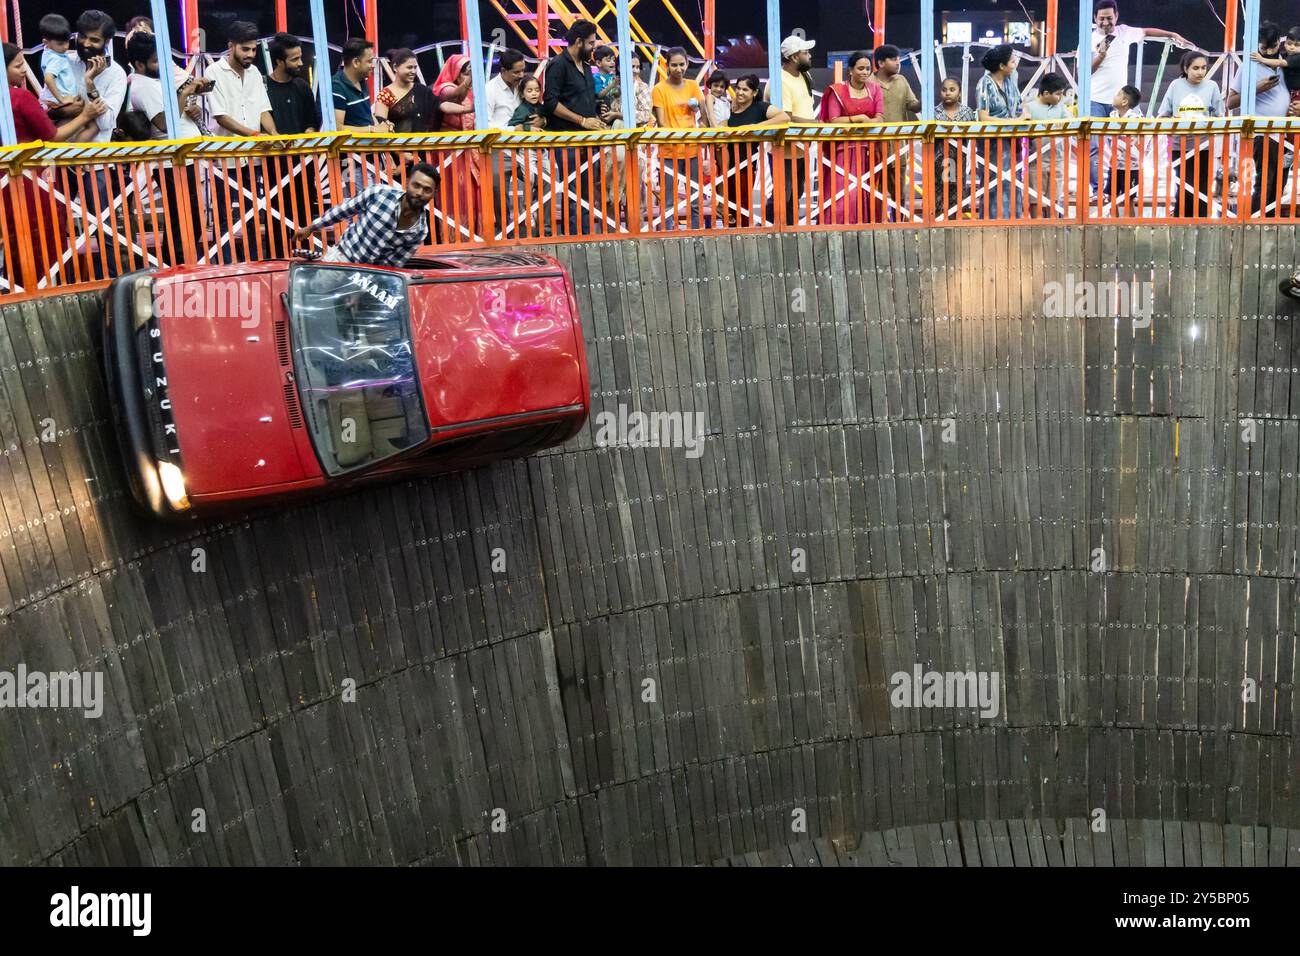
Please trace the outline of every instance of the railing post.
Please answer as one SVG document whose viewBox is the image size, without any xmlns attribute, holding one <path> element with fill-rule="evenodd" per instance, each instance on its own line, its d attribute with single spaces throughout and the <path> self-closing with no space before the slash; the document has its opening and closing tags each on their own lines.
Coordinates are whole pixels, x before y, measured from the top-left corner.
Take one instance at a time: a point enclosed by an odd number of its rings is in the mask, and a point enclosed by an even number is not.
<svg viewBox="0 0 1300 956">
<path fill-rule="evenodd" d="M 773 193 L 774 227 L 777 232 L 785 232 L 787 219 L 785 176 L 786 170 L 785 158 L 787 146 L 784 133 L 774 143 L 772 154 L 772 161 L 773 173 L 772 177 Z"/>
<path fill-rule="evenodd" d="M 1239 142 L 1237 166 L 1237 221 L 1243 223 L 1247 222 L 1251 219 L 1250 197 L 1252 191 L 1246 188 L 1246 179 L 1244 172 L 1248 154 L 1253 164 L 1254 140 L 1257 133 L 1255 128 L 1256 122 L 1254 116 L 1249 116 L 1244 119 Z M 1254 172 L 1256 178 L 1254 184 L 1258 188 L 1260 184 L 1261 169 L 1256 168 Z M 1225 132 L 1220 140 L 1225 152 L 1228 145 L 1228 136 Z M 1264 150 L 1263 163 L 1268 164 L 1268 150 Z M 1228 163 L 1224 162 L 1223 167 L 1226 175 Z M 1261 208 L 1263 208 L 1263 197 L 1261 193 Z"/>
<path fill-rule="evenodd" d="M 1085 117 L 1080 119 L 1080 132 L 1077 138 L 1075 163 L 1076 179 L 1075 187 L 1076 203 L 1076 221 L 1081 224 L 1088 223 L 1090 214 L 1090 173 L 1089 160 L 1091 121 Z M 1099 154 L 1099 163 L 1103 160 Z M 1160 168 L 1157 162 L 1156 169 Z M 1099 170 L 1099 180 L 1101 175 Z"/>
<path fill-rule="evenodd" d="M 480 226 L 484 246 L 494 245 L 496 223 L 495 208 L 494 155 L 492 151 L 492 139 L 488 139 L 477 152 L 480 171 Z"/>
<path fill-rule="evenodd" d="M 202 224 L 192 222 L 191 211 L 197 203 L 192 205 L 190 201 L 190 182 L 187 168 L 193 168 L 196 172 L 194 187 L 198 186 L 198 166 L 187 167 L 186 160 L 189 150 L 193 147 L 180 147 L 172 157 L 173 171 L 172 182 L 174 195 L 174 206 L 180 212 L 182 227 L 180 231 L 182 243 L 182 261 L 187 264 L 195 264 L 199 261 L 197 251 L 196 236 Z"/>
<path fill-rule="evenodd" d="M 638 235 L 642 232 L 640 220 L 640 161 L 637 137 L 632 135 L 626 144 L 624 161 L 625 175 L 625 206 L 627 214 L 627 226 L 629 234 Z"/>
</svg>

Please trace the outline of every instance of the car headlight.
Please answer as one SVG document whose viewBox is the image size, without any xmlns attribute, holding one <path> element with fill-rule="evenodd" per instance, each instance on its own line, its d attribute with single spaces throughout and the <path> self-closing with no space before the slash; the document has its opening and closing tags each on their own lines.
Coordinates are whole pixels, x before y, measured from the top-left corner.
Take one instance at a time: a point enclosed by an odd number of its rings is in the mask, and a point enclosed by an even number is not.
<svg viewBox="0 0 1300 956">
<path fill-rule="evenodd" d="M 146 325 L 153 317 L 153 285 L 152 278 L 148 276 L 142 276 L 136 280 L 134 288 L 134 329 L 138 331 Z"/>
<path fill-rule="evenodd" d="M 188 500 L 184 477 L 180 468 L 169 462 L 159 461 L 158 466 L 158 474 L 164 494 L 172 508 L 178 511 L 189 509 L 190 504 Z"/>
</svg>

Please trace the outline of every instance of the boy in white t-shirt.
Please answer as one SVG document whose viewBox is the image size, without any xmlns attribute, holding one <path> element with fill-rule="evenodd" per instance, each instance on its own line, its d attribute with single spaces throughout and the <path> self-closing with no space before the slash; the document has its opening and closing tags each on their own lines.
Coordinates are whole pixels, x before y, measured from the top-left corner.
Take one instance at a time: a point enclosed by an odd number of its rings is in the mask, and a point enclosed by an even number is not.
<svg viewBox="0 0 1300 956">
<path fill-rule="evenodd" d="M 1147 137 L 1118 135 L 1105 137 L 1104 167 L 1109 174 L 1116 203 L 1122 206 L 1127 202 L 1132 202 L 1131 194 L 1138 188 L 1147 145 Z M 1114 96 L 1110 118 L 1134 119 L 1143 118 L 1144 114 L 1140 106 L 1142 93 L 1136 86 L 1125 85 Z M 1109 203 L 1109 192 L 1106 199 Z"/>
</svg>

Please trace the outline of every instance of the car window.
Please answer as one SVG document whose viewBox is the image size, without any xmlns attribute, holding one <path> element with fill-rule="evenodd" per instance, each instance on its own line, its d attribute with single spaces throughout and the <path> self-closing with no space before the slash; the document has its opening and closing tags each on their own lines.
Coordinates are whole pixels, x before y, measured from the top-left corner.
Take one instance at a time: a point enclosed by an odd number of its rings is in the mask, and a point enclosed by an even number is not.
<svg viewBox="0 0 1300 956">
<path fill-rule="evenodd" d="M 336 475 L 374 464 L 426 441 L 430 434 L 412 354 L 406 279 L 403 275 L 351 266 L 300 265 L 293 268 L 290 279 L 290 311 L 295 371 L 300 399 L 318 455 L 328 475 Z"/>
</svg>

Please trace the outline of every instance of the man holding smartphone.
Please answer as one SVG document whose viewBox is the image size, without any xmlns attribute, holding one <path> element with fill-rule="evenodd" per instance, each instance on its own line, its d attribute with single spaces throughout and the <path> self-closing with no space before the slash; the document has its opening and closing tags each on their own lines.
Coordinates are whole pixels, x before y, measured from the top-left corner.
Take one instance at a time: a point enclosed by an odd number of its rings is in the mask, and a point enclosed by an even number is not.
<svg viewBox="0 0 1300 956">
<path fill-rule="evenodd" d="M 1170 38 L 1177 47 L 1194 47 L 1178 33 L 1151 27 L 1133 27 L 1119 23 L 1117 0 L 1097 0 L 1094 10 L 1094 31 L 1092 36 L 1091 83 L 1088 115 L 1094 117 L 1108 117 L 1116 94 L 1127 83 L 1131 47 L 1149 37 Z M 1090 182 L 1094 191 L 1098 185 L 1098 137 L 1091 137 L 1090 150 Z M 1084 115 L 1080 108 L 1080 118 Z"/>
</svg>

